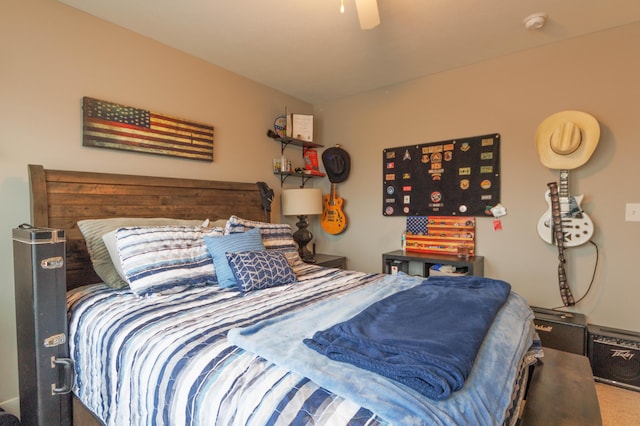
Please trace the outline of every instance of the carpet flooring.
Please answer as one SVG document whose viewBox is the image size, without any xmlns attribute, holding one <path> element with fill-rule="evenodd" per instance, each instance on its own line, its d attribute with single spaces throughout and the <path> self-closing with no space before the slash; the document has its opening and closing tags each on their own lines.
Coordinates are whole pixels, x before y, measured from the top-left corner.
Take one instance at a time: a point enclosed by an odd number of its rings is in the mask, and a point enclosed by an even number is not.
<svg viewBox="0 0 640 426">
<path fill-rule="evenodd" d="M 640 426 L 640 392 L 633 391 L 615 386 L 597 382 L 596 387 L 601 413 L 603 426 Z"/>
</svg>

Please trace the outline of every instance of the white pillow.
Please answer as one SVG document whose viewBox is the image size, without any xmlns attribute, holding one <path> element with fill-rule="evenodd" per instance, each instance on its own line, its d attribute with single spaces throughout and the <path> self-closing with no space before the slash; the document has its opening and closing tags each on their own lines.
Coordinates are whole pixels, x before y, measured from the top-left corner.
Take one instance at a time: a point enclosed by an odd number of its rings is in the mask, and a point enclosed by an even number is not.
<svg viewBox="0 0 640 426">
<path fill-rule="evenodd" d="M 121 279 L 126 282 L 126 277 L 124 272 L 122 268 L 122 264 L 120 258 L 117 247 L 116 236 L 117 229 L 107 233 L 102 236 L 102 238 L 114 267 Z"/>
</svg>

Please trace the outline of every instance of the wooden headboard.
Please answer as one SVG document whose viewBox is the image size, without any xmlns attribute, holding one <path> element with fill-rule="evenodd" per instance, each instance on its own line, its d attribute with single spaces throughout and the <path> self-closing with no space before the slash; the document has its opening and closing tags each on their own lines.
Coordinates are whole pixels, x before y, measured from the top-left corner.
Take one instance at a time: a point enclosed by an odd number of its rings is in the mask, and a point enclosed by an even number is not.
<svg viewBox="0 0 640 426">
<path fill-rule="evenodd" d="M 252 183 L 229 182 L 85 172 L 49 170 L 40 165 L 29 165 L 31 208 L 31 225 L 38 227 L 45 227 L 65 230 L 66 236 L 67 276 L 67 287 L 71 288 L 88 283 L 101 281 L 94 272 L 83 237 L 77 225 L 78 220 L 117 217 L 163 217 L 183 219 L 226 219 L 233 214 L 243 218 L 270 222 L 270 206 L 263 204 L 259 185 Z"/>
</svg>

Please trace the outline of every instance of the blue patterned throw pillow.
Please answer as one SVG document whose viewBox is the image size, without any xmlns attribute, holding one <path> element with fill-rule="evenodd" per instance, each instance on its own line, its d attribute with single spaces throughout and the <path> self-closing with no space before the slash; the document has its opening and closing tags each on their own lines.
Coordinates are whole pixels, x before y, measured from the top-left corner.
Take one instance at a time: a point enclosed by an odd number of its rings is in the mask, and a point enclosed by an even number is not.
<svg viewBox="0 0 640 426">
<path fill-rule="evenodd" d="M 251 251 L 247 252 L 226 253 L 226 256 L 230 267 L 237 281 L 239 289 L 243 292 L 247 292 L 277 286 L 295 283 L 297 279 L 284 254 L 280 252 L 268 251 Z"/>
<path fill-rule="evenodd" d="M 246 251 L 254 251 L 265 250 L 261 237 L 260 230 L 256 228 L 242 233 L 211 237 L 204 237 L 204 241 L 213 259 L 213 263 L 216 270 L 217 280 L 220 287 L 227 288 L 235 287 L 237 282 L 227 260 L 226 253 Z"/>
</svg>

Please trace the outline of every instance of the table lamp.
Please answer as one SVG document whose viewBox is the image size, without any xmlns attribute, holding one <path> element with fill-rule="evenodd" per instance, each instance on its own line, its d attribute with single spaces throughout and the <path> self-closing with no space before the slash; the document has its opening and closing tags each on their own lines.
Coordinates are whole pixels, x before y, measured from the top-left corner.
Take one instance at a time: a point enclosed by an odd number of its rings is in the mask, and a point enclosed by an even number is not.
<svg viewBox="0 0 640 426">
<path fill-rule="evenodd" d="M 308 250 L 306 246 L 313 238 L 313 234 L 308 229 L 307 215 L 318 215 L 322 213 L 322 190 L 318 188 L 300 188 L 298 189 L 286 189 L 282 191 L 282 213 L 286 216 L 297 216 L 299 221 L 295 224 L 298 228 L 293 234 L 293 238 L 297 245 L 299 254 L 303 261 L 308 262 L 314 262 L 313 254 Z"/>
</svg>

